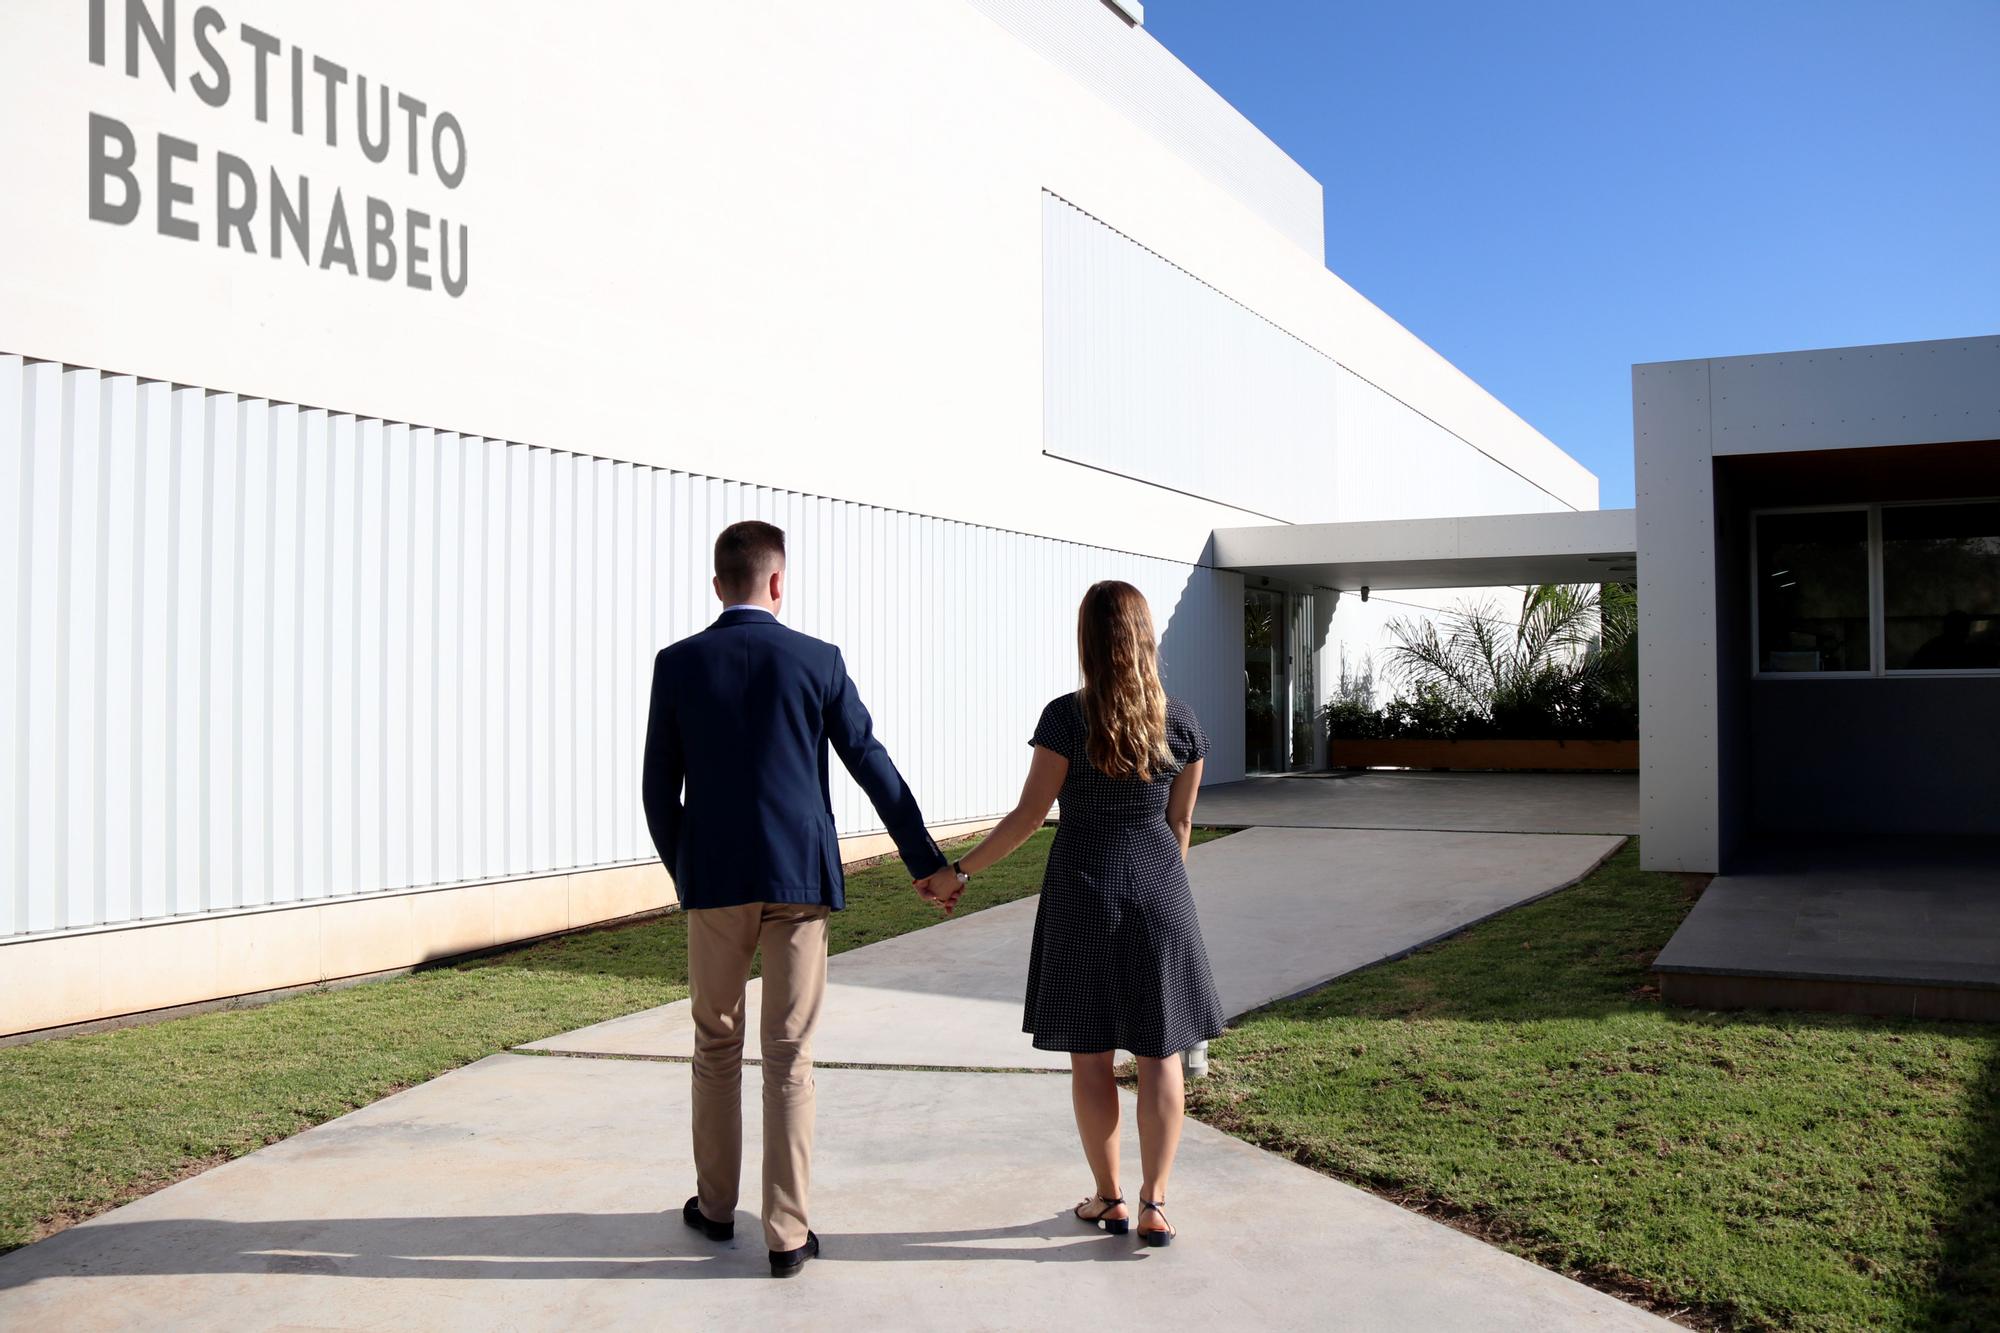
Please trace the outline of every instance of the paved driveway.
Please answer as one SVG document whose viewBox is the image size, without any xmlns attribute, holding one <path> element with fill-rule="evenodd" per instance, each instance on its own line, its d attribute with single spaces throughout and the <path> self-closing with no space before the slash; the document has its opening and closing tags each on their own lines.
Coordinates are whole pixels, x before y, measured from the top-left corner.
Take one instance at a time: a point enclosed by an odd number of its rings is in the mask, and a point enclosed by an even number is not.
<svg viewBox="0 0 2000 1333">
<path fill-rule="evenodd" d="M 1451 773 L 1406 771 L 1371 771 L 1342 776 L 1314 775 L 1253 779 L 1203 788 L 1197 808 L 1199 822 L 1224 826 L 1277 826 L 1636 835 L 1639 831 L 1638 778 L 1632 774 Z"/>
</svg>

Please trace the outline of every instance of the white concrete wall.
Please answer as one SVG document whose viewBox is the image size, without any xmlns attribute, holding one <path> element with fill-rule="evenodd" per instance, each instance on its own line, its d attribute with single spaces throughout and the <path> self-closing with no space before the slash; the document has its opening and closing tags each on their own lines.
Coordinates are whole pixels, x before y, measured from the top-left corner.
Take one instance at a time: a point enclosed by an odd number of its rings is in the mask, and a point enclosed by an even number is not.
<svg viewBox="0 0 2000 1333">
<path fill-rule="evenodd" d="M 1317 260 L 1323 256 L 1324 213 L 1321 185 L 1140 26 L 1120 33 L 1098 5 L 1074 0 L 969 0 L 977 8 L 1186 161 Z"/>
<path fill-rule="evenodd" d="M 88 5 L 22 0 L 0 14 L 0 119 L 48 131 L 0 137 L 0 177 L 23 206 L 0 213 L 0 247 L 23 262 L 0 273 L 0 350 L 815 493 L 1185 560 L 1239 510 L 1157 492 L 1042 455 L 1041 192 L 1060 194 L 1582 508 L 1595 503 L 1591 476 L 1332 275 L 1283 231 L 1157 134 L 970 3 L 886 0 L 863 5 L 593 3 L 292 6 L 256 0 L 222 6 L 235 89 L 220 109 L 198 100 L 190 5 L 179 6 L 179 81 L 171 90 L 143 55 L 137 79 L 124 75 L 123 0 L 110 0 L 105 66 L 89 61 Z M 216 153 L 292 182 L 307 174 L 321 210 L 337 186 L 356 213 L 370 194 L 468 227 L 469 285 L 460 298 L 271 257 L 260 213 L 255 256 L 217 244 Z M 355 147 L 350 78 L 335 148 L 320 134 L 320 82 L 308 73 L 306 135 L 291 133 L 283 58 L 273 62 L 270 123 L 257 121 L 243 22 L 457 116 L 467 139 L 467 172 L 457 189 L 404 169 L 401 139 L 379 165 Z M 90 220 L 87 141 L 90 114 L 118 117 L 138 138 L 145 207 L 129 227 Z M 181 167 L 199 240 L 160 236 L 152 218 L 159 132 L 195 142 L 199 159 Z M 1043 0 L 1070 13 L 1078 41 L 1152 43 L 1093 0 Z M 1243 132 L 1219 100 L 1207 109 L 1218 135 Z"/>
<path fill-rule="evenodd" d="M 19 0 L 0 9 L 0 254 L 0 474 L 21 480 L 1 567 L 0 754 L 0 917 L 15 937 L 172 913 L 250 910 L 296 893 L 375 893 L 644 859 L 632 781 L 644 665 L 655 645 L 701 622 L 706 545 L 722 521 L 756 513 L 793 529 L 800 627 L 840 639 L 934 819 L 949 823 L 995 813 L 1012 798 L 1034 709 L 1072 679 L 1069 615 L 1085 583 L 1124 576 L 1153 597 L 1171 680 L 1211 725 L 1217 779 L 1241 761 L 1239 579 L 1200 567 L 1209 532 L 1247 517 L 1233 504 L 1120 477 L 1044 453 L 1042 198 L 1061 195 L 1469 445 L 1463 466 L 1528 477 L 1557 504 L 1594 505 L 1595 479 L 1320 265 L 1296 167 L 1096 0 L 883 0 L 863 5 L 590 3 L 224 3 L 213 35 L 185 0 L 175 7 L 171 80 L 127 19 L 166 22 L 163 2 Z M 362 149 L 356 110 L 363 77 L 391 106 L 381 160 Z M 132 139 L 130 175 L 92 170 L 109 126 Z M 305 215 L 307 253 L 277 226 L 276 189 Z M 351 265 L 328 251 L 336 192 L 351 230 Z M 441 482 L 453 465 L 484 484 L 455 511 Z M 466 638 L 442 656 L 422 642 L 454 613 Z M 220 224 L 254 187 L 259 203 L 242 230 Z M 257 33 L 278 39 L 258 100 Z M 300 718 L 329 720 L 312 752 L 297 736 Z M 428 135 L 449 113 L 465 147 Z M 370 242 L 371 199 L 395 229 Z M 870 822 L 844 792 L 843 829 Z M 457 735 L 424 736 L 456 708 Z M 308 878 L 299 851 L 330 850 Z"/>
</svg>

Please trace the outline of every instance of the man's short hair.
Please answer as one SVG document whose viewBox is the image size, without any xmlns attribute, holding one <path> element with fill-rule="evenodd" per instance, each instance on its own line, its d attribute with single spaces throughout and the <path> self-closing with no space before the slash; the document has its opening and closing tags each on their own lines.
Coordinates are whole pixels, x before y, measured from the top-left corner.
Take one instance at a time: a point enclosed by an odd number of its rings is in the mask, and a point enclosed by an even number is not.
<svg viewBox="0 0 2000 1333">
<path fill-rule="evenodd" d="M 785 567 L 785 536 L 782 529 L 762 521 L 748 520 L 729 525 L 717 538 L 714 550 L 715 575 L 723 592 L 733 598 L 753 595 L 762 581 L 772 573 Z"/>
</svg>

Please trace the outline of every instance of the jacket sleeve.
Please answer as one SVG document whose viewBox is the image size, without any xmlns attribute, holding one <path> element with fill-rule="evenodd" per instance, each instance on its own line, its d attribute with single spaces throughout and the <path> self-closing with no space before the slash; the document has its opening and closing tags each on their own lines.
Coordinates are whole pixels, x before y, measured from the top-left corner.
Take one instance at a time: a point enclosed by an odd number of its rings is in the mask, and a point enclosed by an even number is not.
<svg viewBox="0 0 2000 1333">
<path fill-rule="evenodd" d="M 677 873 L 679 845 L 684 815 L 682 792 L 685 767 L 681 737 L 670 694 L 663 654 L 656 661 L 644 755 L 642 785 L 643 805 L 650 832 L 659 855 L 671 875 Z"/>
<path fill-rule="evenodd" d="M 836 648 L 833 673 L 825 707 L 825 723 L 828 739 L 845 767 L 869 799 L 896 844 L 903 863 L 913 878 L 923 878 L 943 867 L 947 861 L 928 832 L 917 801 L 881 743 L 873 736 L 872 721 L 847 672 L 843 657 Z"/>
</svg>

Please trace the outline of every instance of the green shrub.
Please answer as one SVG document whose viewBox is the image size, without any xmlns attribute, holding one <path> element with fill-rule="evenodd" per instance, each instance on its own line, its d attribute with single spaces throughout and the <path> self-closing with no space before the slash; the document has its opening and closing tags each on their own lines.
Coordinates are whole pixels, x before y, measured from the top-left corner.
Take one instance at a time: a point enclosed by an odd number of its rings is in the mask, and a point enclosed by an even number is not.
<svg viewBox="0 0 2000 1333">
<path fill-rule="evenodd" d="M 1388 675 L 1401 692 L 1378 707 L 1374 704 L 1372 663 L 1351 675 L 1343 656 L 1340 689 L 1322 711 L 1329 737 L 1336 740 L 1629 739 L 1637 737 L 1636 598 L 1629 588 L 1543 585 L 1525 593 L 1518 622 L 1505 619 L 1488 603 L 1463 604 L 1435 619 L 1397 618 L 1388 626 L 1397 643 L 1389 649 Z"/>
</svg>

